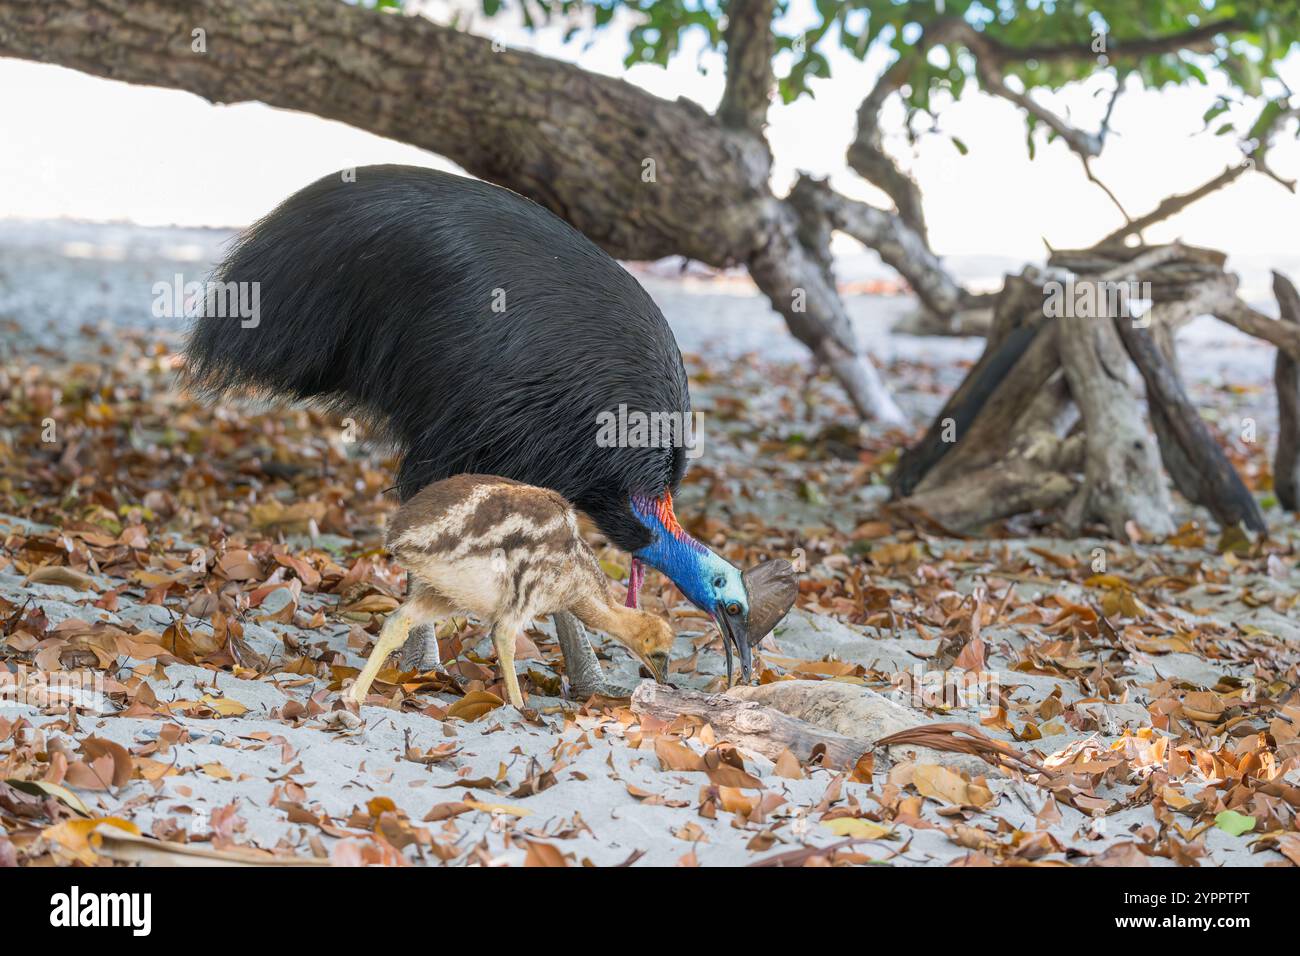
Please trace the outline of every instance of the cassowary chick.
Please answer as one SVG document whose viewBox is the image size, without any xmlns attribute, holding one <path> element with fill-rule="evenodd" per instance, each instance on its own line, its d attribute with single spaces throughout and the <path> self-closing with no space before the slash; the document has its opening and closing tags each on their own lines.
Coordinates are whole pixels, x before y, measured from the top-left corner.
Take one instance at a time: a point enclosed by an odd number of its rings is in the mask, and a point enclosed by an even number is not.
<svg viewBox="0 0 1300 956">
<path fill-rule="evenodd" d="M 641 660 L 660 683 L 665 680 L 674 634 L 668 622 L 653 614 L 624 606 L 610 595 L 608 580 L 593 553 L 580 537 L 575 509 L 557 492 L 493 476 L 462 474 L 426 486 L 399 508 L 387 535 L 387 549 L 409 573 L 409 597 L 386 621 L 374 649 L 348 695 L 360 704 L 388 655 L 402 646 L 413 627 L 458 613 L 472 614 L 488 624 L 512 705 L 524 706 L 514 667 L 515 637 L 537 616 L 569 611 L 587 626 L 607 633 Z M 436 638 L 429 634 L 430 645 L 436 649 Z"/>
</svg>

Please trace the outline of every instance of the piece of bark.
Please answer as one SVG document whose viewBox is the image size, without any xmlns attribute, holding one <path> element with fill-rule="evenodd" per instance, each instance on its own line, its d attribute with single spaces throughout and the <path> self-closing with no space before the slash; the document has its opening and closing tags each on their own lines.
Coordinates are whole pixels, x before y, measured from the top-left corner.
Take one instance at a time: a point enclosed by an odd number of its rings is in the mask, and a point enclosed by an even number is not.
<svg viewBox="0 0 1300 956">
<path fill-rule="evenodd" d="M 852 739 L 865 749 L 874 746 L 874 741 L 882 737 L 931 725 L 932 721 L 883 695 L 864 687 L 829 681 L 798 681 L 777 682 L 757 687 L 736 687 L 728 691 L 726 696 L 762 705 L 817 728 L 821 732 Z M 910 745 L 890 746 L 886 752 L 891 761 L 898 762 L 913 759 L 920 763 L 944 765 L 974 775 L 988 773 L 988 766 L 977 757 Z"/>
<path fill-rule="evenodd" d="M 1300 510 L 1300 363 L 1294 357 L 1279 349 L 1275 361 L 1275 385 L 1278 398 L 1279 434 L 1273 469 L 1275 494 L 1282 507 L 1293 512 Z M 1300 327 L 1300 295 L 1287 277 L 1275 271 L 1273 275 L 1273 290 L 1279 304 L 1280 320 Z"/>
<path fill-rule="evenodd" d="M 868 688 L 822 680 L 779 680 L 761 687 L 733 687 L 727 696 L 768 706 L 830 734 L 860 741 L 870 747 L 880 738 L 931 722 L 927 718 Z M 914 751 L 919 763 L 952 763 L 955 755 L 925 748 L 906 748 Z M 901 750 L 888 755 L 899 760 L 914 755 Z M 965 761 L 972 768 L 978 763 L 978 774 L 989 768 L 982 763 Z"/>
<path fill-rule="evenodd" d="M 1216 304 L 1234 295 L 1235 283 L 1225 273 L 1180 289 L 1180 298 L 1160 301 L 1151 308 L 1149 315 L 1149 328 L 1161 355 L 1167 363 L 1176 382 L 1182 387 L 1174 335 L 1182 325 L 1203 314 L 1211 313 Z M 1161 458 L 1177 489 L 1187 500 L 1200 504 L 1200 479 L 1196 465 L 1181 448 L 1159 403 L 1149 403 L 1151 423 L 1157 438 Z"/>
<path fill-rule="evenodd" d="M 726 739 L 736 746 L 775 760 L 787 749 L 803 762 L 810 760 L 816 748 L 823 748 L 825 765 L 838 769 L 852 768 L 861 757 L 872 749 L 872 739 L 859 739 L 828 730 L 758 702 L 744 699 L 735 688 L 727 694 L 711 694 L 674 688 L 644 680 L 633 693 L 631 704 L 633 712 L 670 722 L 682 715 L 700 718 L 709 724 L 720 739 Z"/>
<path fill-rule="evenodd" d="M 1129 380 L 1129 359 L 1113 320 L 1076 318 L 1057 321 L 1060 356 L 1072 394 L 1082 413 L 1086 438 L 1084 483 L 1067 510 L 1066 521 L 1077 533 L 1092 517 L 1101 521 L 1116 539 L 1129 540 L 1128 522 L 1132 521 L 1148 536 L 1165 537 L 1173 532 L 1172 505 L 1161 469 L 1156 441 L 1144 423 Z"/>
<path fill-rule="evenodd" d="M 1194 405 L 1188 397 L 1171 365 L 1166 361 L 1149 328 L 1139 327 L 1130 319 L 1119 317 L 1114 320 L 1114 326 L 1144 380 L 1153 420 L 1159 415 L 1161 428 L 1166 428 L 1181 454 L 1165 462 L 1171 471 L 1177 468 L 1182 475 L 1180 483 L 1194 485 L 1190 499 L 1207 507 L 1224 528 L 1241 523 L 1253 531 L 1262 532 L 1267 528 L 1258 505 L 1206 427 Z"/>
</svg>

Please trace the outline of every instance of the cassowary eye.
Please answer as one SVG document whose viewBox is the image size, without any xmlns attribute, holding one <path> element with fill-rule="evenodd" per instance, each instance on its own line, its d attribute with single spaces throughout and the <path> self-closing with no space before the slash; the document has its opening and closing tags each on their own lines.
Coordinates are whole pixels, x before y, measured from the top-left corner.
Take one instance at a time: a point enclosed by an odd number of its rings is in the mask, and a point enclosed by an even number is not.
<svg viewBox="0 0 1300 956">
<path fill-rule="evenodd" d="M 741 613 L 740 605 L 736 602 L 732 602 L 728 604 L 726 609 L 728 614 L 735 616 Z"/>
</svg>

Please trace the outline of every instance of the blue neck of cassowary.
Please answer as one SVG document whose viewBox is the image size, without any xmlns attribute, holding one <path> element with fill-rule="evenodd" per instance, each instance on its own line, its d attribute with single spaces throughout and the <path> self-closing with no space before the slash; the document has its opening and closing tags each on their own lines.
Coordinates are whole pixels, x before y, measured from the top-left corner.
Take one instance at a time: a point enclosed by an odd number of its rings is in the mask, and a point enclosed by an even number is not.
<svg viewBox="0 0 1300 956">
<path fill-rule="evenodd" d="M 637 559 L 667 575 L 693 604 L 710 615 L 716 615 L 720 603 L 736 602 L 748 610 L 748 599 L 739 569 L 693 538 L 682 529 L 673 512 L 671 496 L 667 493 L 659 498 L 632 497 L 632 511 L 653 535 L 652 543 L 634 553 Z"/>
</svg>

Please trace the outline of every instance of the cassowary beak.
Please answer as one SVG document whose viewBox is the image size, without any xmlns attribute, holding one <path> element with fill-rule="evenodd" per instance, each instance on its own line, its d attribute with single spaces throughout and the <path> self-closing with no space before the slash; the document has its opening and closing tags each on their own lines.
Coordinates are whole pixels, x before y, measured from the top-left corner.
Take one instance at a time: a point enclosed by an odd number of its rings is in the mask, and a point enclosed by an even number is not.
<svg viewBox="0 0 1300 956">
<path fill-rule="evenodd" d="M 749 685 L 752 677 L 752 661 L 747 622 L 740 616 L 729 615 L 724 604 L 720 604 L 715 611 L 714 619 L 723 635 L 723 640 L 726 657 L 728 686 L 733 684 L 733 644 L 740 659 L 742 679 L 744 684 Z"/>
</svg>

